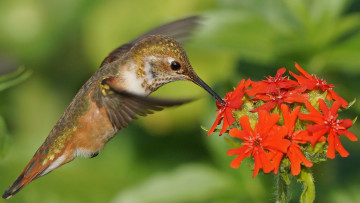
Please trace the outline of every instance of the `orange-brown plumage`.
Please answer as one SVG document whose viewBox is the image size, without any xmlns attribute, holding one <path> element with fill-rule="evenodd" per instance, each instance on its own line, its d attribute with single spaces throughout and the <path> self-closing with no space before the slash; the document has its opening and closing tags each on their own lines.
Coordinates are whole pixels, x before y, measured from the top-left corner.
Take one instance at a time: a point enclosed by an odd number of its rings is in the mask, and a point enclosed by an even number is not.
<svg viewBox="0 0 360 203">
<path fill-rule="evenodd" d="M 75 131 L 73 136 L 68 145 L 70 149 L 66 149 L 79 155 L 83 155 L 87 156 L 91 155 L 91 153 L 100 151 L 108 141 L 115 133 L 113 126 L 108 117 L 106 111 L 105 107 L 98 107 L 95 102 L 90 101 L 90 108 L 88 112 L 83 116 L 79 118 L 78 124 L 79 128 Z"/>
</svg>

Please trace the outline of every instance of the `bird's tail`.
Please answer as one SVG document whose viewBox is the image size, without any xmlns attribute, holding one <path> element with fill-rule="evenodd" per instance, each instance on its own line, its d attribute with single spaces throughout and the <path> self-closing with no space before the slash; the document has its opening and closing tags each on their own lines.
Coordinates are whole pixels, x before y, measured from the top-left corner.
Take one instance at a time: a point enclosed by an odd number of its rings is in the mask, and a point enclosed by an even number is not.
<svg viewBox="0 0 360 203">
<path fill-rule="evenodd" d="M 48 160 L 44 162 L 44 158 L 40 152 L 39 154 L 39 150 L 38 150 L 28 164 L 19 176 L 9 188 L 10 189 L 6 190 L 2 196 L 3 197 L 1 198 L 8 199 L 21 190 L 21 189 L 32 181 L 46 174 L 63 164 L 64 160 L 58 160 L 59 157 L 56 156 L 54 160 Z"/>
<path fill-rule="evenodd" d="M 35 153 L 34 157 L 33 157 L 23 171 L 19 176 L 9 188 L 10 189 L 6 190 L 2 196 L 2 198 L 7 199 L 11 197 L 18 192 L 26 185 L 36 178 L 41 176 L 41 173 L 48 167 L 47 163 L 46 165 L 41 164 L 40 161 L 39 156 L 36 155 L 39 153 Z"/>
<path fill-rule="evenodd" d="M 24 178 L 24 174 L 22 173 L 15 181 L 8 190 L 6 190 L 2 196 L 2 198 L 7 199 L 8 199 L 21 190 L 23 186 L 24 186 L 28 183 L 24 184 L 23 180 Z"/>
</svg>

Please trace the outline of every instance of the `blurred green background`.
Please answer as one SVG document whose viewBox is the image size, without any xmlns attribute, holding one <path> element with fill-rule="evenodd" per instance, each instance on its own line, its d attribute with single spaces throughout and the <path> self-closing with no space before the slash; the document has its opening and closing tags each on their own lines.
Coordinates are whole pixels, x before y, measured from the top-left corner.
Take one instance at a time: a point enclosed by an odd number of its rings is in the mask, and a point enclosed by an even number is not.
<svg viewBox="0 0 360 203">
<path fill-rule="evenodd" d="M 281 67 L 294 71 L 294 61 L 298 62 L 308 72 L 317 74 L 336 86 L 335 91 L 349 101 L 360 96 L 360 1 L 340 0 L 172 0 L 145 1 L 137 0 L 110 0 L 98 1 L 76 0 L 1 0 L 0 5 L 0 75 L 12 72 L 22 65 L 33 72 L 29 78 L 16 74 L 9 78 L 19 84 L 0 90 L 0 191 L 5 190 L 21 172 L 48 134 L 82 84 L 96 71 L 102 60 L 111 50 L 156 26 L 184 17 L 197 14 L 204 16 L 203 25 L 185 47 L 194 68 L 201 77 L 222 96 L 243 78 L 261 79 L 266 75 L 275 75 L 276 70 Z M 98 157 L 91 159 L 80 158 L 31 183 L 18 194 L 6 202 L 203 202 L 274 202 L 274 177 L 270 175 L 259 175 L 254 179 L 246 161 L 237 169 L 230 168 L 229 163 L 235 157 L 228 157 L 225 152 L 230 148 L 221 136 L 214 135 L 207 137 L 200 125 L 210 127 L 215 118 L 215 101 L 204 91 L 190 82 L 176 82 L 164 86 L 154 94 L 159 97 L 186 98 L 202 95 L 201 99 L 188 105 L 165 110 L 145 118 L 141 118 L 110 141 Z M 360 202 L 360 143 L 342 139 L 344 146 L 351 153 L 348 158 L 338 158 L 314 166 L 316 185 L 316 202 Z M 342 112 L 343 117 L 353 118 L 360 113 L 360 101 L 350 109 Z M 292 187 L 292 202 L 297 202 L 302 187 L 293 180 Z M 359 123 L 350 130 L 360 136 Z"/>
</svg>

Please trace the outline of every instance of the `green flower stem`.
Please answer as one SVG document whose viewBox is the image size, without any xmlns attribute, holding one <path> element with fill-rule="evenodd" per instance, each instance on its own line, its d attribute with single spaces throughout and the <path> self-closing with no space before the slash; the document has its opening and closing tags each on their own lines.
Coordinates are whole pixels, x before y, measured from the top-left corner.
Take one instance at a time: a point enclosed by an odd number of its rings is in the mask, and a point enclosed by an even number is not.
<svg viewBox="0 0 360 203">
<path fill-rule="evenodd" d="M 286 180 L 284 180 L 284 177 L 280 172 L 277 176 L 277 193 L 276 202 L 279 203 L 287 203 L 289 201 L 288 196 L 288 185 Z"/>
<path fill-rule="evenodd" d="M 300 198 L 300 202 L 303 203 L 310 203 L 314 202 L 315 196 L 315 189 L 314 180 L 311 172 L 309 168 L 305 167 L 301 170 L 301 171 L 300 175 L 297 177 L 298 181 L 301 181 L 303 185 L 303 191 Z"/>
</svg>

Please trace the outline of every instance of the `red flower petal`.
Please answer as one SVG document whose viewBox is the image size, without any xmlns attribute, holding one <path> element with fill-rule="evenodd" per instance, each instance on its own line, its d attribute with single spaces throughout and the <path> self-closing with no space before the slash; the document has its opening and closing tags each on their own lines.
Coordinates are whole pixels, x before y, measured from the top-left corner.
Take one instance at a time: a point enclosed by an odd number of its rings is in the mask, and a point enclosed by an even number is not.
<svg viewBox="0 0 360 203">
<path fill-rule="evenodd" d="M 311 143 L 313 147 L 318 141 L 319 143 L 319 139 L 327 133 L 329 132 L 329 129 L 328 128 L 324 128 L 324 127 L 325 126 L 316 124 L 311 126 L 309 125 L 307 125 L 307 129 L 311 132 L 312 132 L 313 137 L 312 138 Z"/>
<path fill-rule="evenodd" d="M 303 69 L 299 66 L 299 64 L 295 62 L 295 66 L 300 73 L 302 75 L 308 79 L 314 80 L 314 77 L 313 77 Z"/>
<path fill-rule="evenodd" d="M 263 170 L 266 174 L 267 173 L 273 170 L 273 167 L 265 152 L 258 147 L 255 147 L 253 151 L 252 155 L 254 158 L 255 165 L 253 173 L 253 179 L 258 173 L 260 168 L 263 168 Z"/>
<path fill-rule="evenodd" d="M 258 124 L 255 128 L 258 133 L 262 135 L 263 135 L 267 134 L 270 129 L 277 123 L 280 118 L 281 117 L 277 114 L 271 114 L 270 116 L 270 113 L 266 111 L 261 111 L 257 114 L 259 115 L 258 118 L 259 119 Z"/>
<path fill-rule="evenodd" d="M 303 144 L 307 142 L 310 142 L 312 137 L 307 130 L 299 130 L 295 132 L 292 135 L 292 141 L 294 141 L 294 142 Z M 320 138 L 318 141 L 324 141 L 326 140 L 322 140 Z"/>
<path fill-rule="evenodd" d="M 332 115 L 336 115 L 341 105 L 341 103 L 337 101 L 335 101 L 332 105 L 330 109 L 329 110 L 331 114 Z"/>
<path fill-rule="evenodd" d="M 333 159 L 335 158 L 335 143 L 334 136 L 333 134 L 329 134 L 329 136 L 327 138 L 328 145 L 327 156 L 328 158 Z"/>
<path fill-rule="evenodd" d="M 281 76 L 285 73 L 286 69 L 285 68 L 281 68 L 279 69 L 278 69 L 276 74 L 275 77 L 267 76 L 267 80 L 263 80 L 258 82 L 252 82 L 251 86 L 254 88 L 246 90 L 246 93 L 251 96 L 261 94 L 277 93 L 280 89 L 287 90 L 293 89 L 299 85 L 296 81 L 290 80 L 285 76 Z"/>
<path fill-rule="evenodd" d="M 287 155 L 288 156 L 291 163 L 291 174 L 295 176 L 299 174 L 301 170 L 301 163 L 303 162 L 306 167 L 310 167 L 313 166 L 313 163 L 306 159 L 306 158 L 302 153 L 300 148 L 298 144 L 294 143 L 292 143 L 289 147 L 289 149 Z"/>
<path fill-rule="evenodd" d="M 323 115 L 317 110 L 308 102 L 306 102 L 305 104 L 306 108 L 311 112 L 309 114 L 305 114 L 299 113 L 299 119 L 303 120 L 307 120 L 312 121 L 319 124 L 323 124 L 324 122 L 324 115 Z"/>
<path fill-rule="evenodd" d="M 249 153 L 249 147 L 245 146 L 242 147 L 237 149 L 232 149 L 228 150 L 227 154 L 230 155 L 238 155 L 230 164 L 231 167 L 234 168 L 238 168 L 240 165 L 243 159 L 247 157 L 251 156 L 251 150 Z"/>
<path fill-rule="evenodd" d="M 284 98 L 284 102 L 289 103 L 303 103 L 307 102 L 309 98 L 307 94 L 300 94 L 294 93 L 296 94 L 291 93 L 293 94 L 288 94 L 284 95 L 287 97 Z"/>
<path fill-rule="evenodd" d="M 266 134 L 268 134 L 268 135 L 264 140 L 263 144 L 262 145 L 268 149 L 272 149 L 283 153 L 286 153 L 289 145 L 290 145 L 290 141 L 283 138 L 287 135 L 288 131 L 285 127 L 281 126 L 276 126 L 267 132 L 263 132 Z"/>
<path fill-rule="evenodd" d="M 214 123 L 208 132 L 207 135 L 208 136 L 212 133 L 213 133 L 215 129 L 219 124 L 223 118 L 220 116 L 218 116 L 215 121 Z"/>
<path fill-rule="evenodd" d="M 292 90 L 293 89 L 299 86 L 299 85 L 296 81 L 287 79 L 284 81 L 278 82 L 278 87 L 282 89 Z"/>
<path fill-rule="evenodd" d="M 253 98 L 250 100 L 256 100 L 254 101 L 259 100 L 267 101 L 272 100 L 272 97 L 270 95 L 266 94 L 259 94 L 257 95 Z"/>
<path fill-rule="evenodd" d="M 272 159 L 272 163 L 274 168 L 273 170 L 275 174 L 277 174 L 281 161 L 283 157 L 283 153 L 279 152 L 275 152 L 275 154 Z"/>
<path fill-rule="evenodd" d="M 261 161 L 263 170 L 266 173 L 268 173 L 272 171 L 273 170 L 273 166 L 270 161 L 264 150 L 259 150 L 259 157 Z"/>
<path fill-rule="evenodd" d="M 246 92 L 249 96 L 253 96 L 259 92 L 263 89 L 267 87 L 265 86 L 269 85 L 263 82 L 253 82 L 252 85 L 253 88 L 251 89 L 247 89 Z"/>
<path fill-rule="evenodd" d="M 344 135 L 349 139 L 352 141 L 358 141 L 358 139 L 356 135 L 347 130 L 338 130 L 338 134 L 340 135 Z"/>
<path fill-rule="evenodd" d="M 248 116 L 242 116 L 239 121 L 242 128 L 242 130 L 236 129 L 238 128 L 230 129 L 230 136 L 239 138 L 245 141 L 241 144 L 245 146 L 236 149 L 232 149 L 228 151 L 228 155 L 236 155 L 240 156 L 235 159 L 231 164 L 232 167 L 238 167 L 241 162 L 244 158 L 248 156 L 248 153 L 251 153 L 254 159 L 255 163 L 255 167 L 253 177 L 257 175 L 261 167 L 265 173 L 267 173 L 274 170 L 276 173 L 277 169 L 274 169 L 275 163 L 281 161 L 281 157 L 276 156 L 276 159 L 272 159 L 268 153 L 277 153 L 286 152 L 289 145 L 290 145 L 290 141 L 284 138 L 288 130 L 283 127 L 276 125 L 277 121 L 279 120 L 280 116 L 276 114 L 271 114 L 268 112 L 263 111 L 259 113 L 259 120 L 254 129 L 251 128 Z M 244 152 L 244 155 L 239 154 Z"/>
<path fill-rule="evenodd" d="M 256 108 L 249 112 L 255 113 L 253 112 L 257 112 L 264 111 L 269 112 L 276 106 L 277 102 L 275 101 L 270 101 L 266 103 L 261 106 Z"/>
<path fill-rule="evenodd" d="M 298 114 L 300 110 L 301 106 L 297 106 L 291 114 L 289 107 L 287 105 L 283 104 L 282 103 L 281 108 L 284 121 L 284 126 L 286 126 L 288 128 L 289 132 L 293 132 L 295 127 L 295 123 L 298 116 Z"/>
<path fill-rule="evenodd" d="M 324 123 L 324 119 L 323 116 L 320 116 L 312 114 L 305 114 L 299 113 L 298 117 L 300 118 L 298 119 L 312 121 L 318 124 L 322 124 Z"/>
<path fill-rule="evenodd" d="M 336 151 L 338 151 L 341 157 L 347 157 L 349 154 L 342 145 L 339 139 L 339 136 L 335 135 L 334 134 L 335 146 Z"/>
<path fill-rule="evenodd" d="M 301 88 L 304 92 L 307 89 L 311 90 L 314 89 L 314 88 L 316 84 L 315 82 L 311 80 L 299 75 L 299 76 L 290 71 L 289 70 L 290 75 L 294 77 L 298 82 L 299 84 L 299 88 Z"/>
<path fill-rule="evenodd" d="M 348 102 L 337 94 L 337 93 L 330 89 L 327 90 L 328 92 L 327 96 L 328 100 L 334 100 L 339 102 L 340 103 L 341 107 L 346 108 L 348 106 Z"/>
<path fill-rule="evenodd" d="M 319 107 L 320 109 L 323 113 L 324 116 L 329 115 L 329 109 L 323 99 L 319 99 L 317 102 L 319 103 Z M 334 115 L 332 111 L 331 110 L 331 114 Z M 337 108 L 335 113 L 336 114 L 337 112 Z"/>
<path fill-rule="evenodd" d="M 341 126 L 345 128 L 348 128 L 352 126 L 353 124 L 352 120 L 350 119 L 346 119 L 342 121 Z"/>
<path fill-rule="evenodd" d="M 231 128 L 233 129 L 230 129 L 229 133 L 231 137 L 235 137 L 243 140 L 244 141 L 250 140 L 249 139 L 250 135 L 246 132 L 248 131 L 243 131 L 236 128 Z"/>
<path fill-rule="evenodd" d="M 244 132 L 250 133 L 249 134 L 249 136 L 253 136 L 254 133 L 252 128 L 251 128 L 248 116 L 244 115 L 246 116 L 242 116 L 239 121 L 242 128 Z"/>
<path fill-rule="evenodd" d="M 339 152 L 340 156 L 345 157 L 347 157 L 349 154 L 343 147 L 339 139 L 338 135 L 337 135 L 332 132 L 330 132 L 327 139 L 328 145 L 327 157 L 333 159 L 335 158 L 335 150 Z"/>
<path fill-rule="evenodd" d="M 220 136 L 224 133 L 225 133 L 228 128 L 233 122 L 230 124 L 228 119 L 226 118 L 228 117 L 224 117 L 223 121 L 223 125 L 221 131 L 220 130 L 219 136 Z"/>
</svg>

